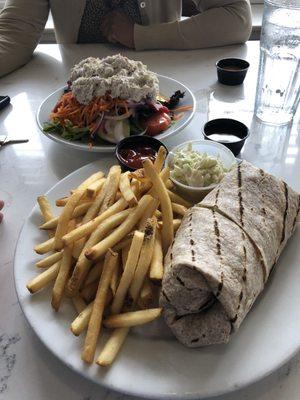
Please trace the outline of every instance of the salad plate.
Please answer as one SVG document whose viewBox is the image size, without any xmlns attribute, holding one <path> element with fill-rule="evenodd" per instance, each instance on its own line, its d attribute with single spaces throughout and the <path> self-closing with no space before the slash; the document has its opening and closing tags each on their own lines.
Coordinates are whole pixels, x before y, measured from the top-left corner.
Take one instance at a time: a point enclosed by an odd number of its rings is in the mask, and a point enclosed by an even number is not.
<svg viewBox="0 0 300 400">
<path fill-rule="evenodd" d="M 65 139 L 57 133 L 47 132 L 43 129 L 45 123 L 49 121 L 49 116 L 66 88 L 64 87 L 58 89 L 51 94 L 43 101 L 38 109 L 36 119 L 37 117 L 37 123 L 41 131 L 50 139 L 63 145 L 81 150 L 97 152 L 111 152 L 115 149 L 115 145 L 103 140 L 98 140 L 93 146 L 89 146 L 89 144 L 78 141 L 72 141 Z M 174 79 L 161 75 L 157 75 L 159 82 L 160 94 L 167 98 L 173 95 L 178 90 L 185 93 L 184 99 L 180 99 L 180 106 L 191 106 L 191 110 L 184 112 L 181 119 L 172 123 L 171 126 L 161 133 L 155 136 L 157 139 L 162 140 L 172 135 L 174 135 L 180 131 L 190 123 L 195 113 L 196 105 L 196 100 L 191 90 L 182 83 Z"/>
<path fill-rule="evenodd" d="M 58 314 L 49 307 L 49 297 L 51 289 L 45 290 L 31 297 L 25 285 L 32 277 L 37 258 L 32 249 L 38 243 L 48 239 L 45 232 L 37 231 L 36 226 L 42 222 L 39 211 L 36 206 L 25 221 L 16 249 L 14 267 L 15 284 L 19 302 L 30 325 L 47 348 L 68 367 L 96 383 L 121 392 L 146 398 L 165 399 L 197 399 L 220 395 L 246 386 L 270 374 L 300 350 L 300 332 L 298 327 L 300 316 L 298 283 L 300 279 L 300 250 L 298 245 L 300 238 L 300 229 L 296 230 L 294 236 L 283 253 L 267 284 L 266 290 L 262 293 L 238 332 L 227 345 L 216 345 L 195 349 L 185 347 L 176 340 L 161 319 L 132 330 L 115 363 L 109 368 L 100 368 L 96 365 L 87 366 L 80 357 L 83 338 L 73 336 L 70 332 L 69 323 L 75 316 L 75 312 L 68 302 L 64 303 Z M 47 196 L 51 204 L 55 204 L 55 199 L 60 198 L 93 173 L 100 170 L 106 172 L 115 161 L 111 156 L 107 156 L 80 169 L 67 176 L 48 191 Z M 102 343 L 100 340 L 97 354 Z"/>
</svg>

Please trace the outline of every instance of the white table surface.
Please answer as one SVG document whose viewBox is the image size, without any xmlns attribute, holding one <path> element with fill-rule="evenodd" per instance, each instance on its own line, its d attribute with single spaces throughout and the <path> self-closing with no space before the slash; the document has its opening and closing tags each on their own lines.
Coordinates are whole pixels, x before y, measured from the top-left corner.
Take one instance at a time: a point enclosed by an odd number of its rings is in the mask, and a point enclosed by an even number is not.
<svg viewBox="0 0 300 400">
<path fill-rule="evenodd" d="M 39 45 L 33 58 L 26 66 L 0 80 L 0 94 L 11 95 L 11 106 L 0 113 L 0 134 L 29 139 L 29 143 L 8 146 L 0 150 L 0 199 L 5 200 L 5 218 L 0 227 L 0 397 L 6 400 L 32 399 L 55 400 L 61 399 L 76 400 L 128 400 L 134 398 L 109 391 L 82 378 L 55 359 L 39 341 L 26 322 L 17 301 L 13 280 L 13 266 L 14 250 L 22 224 L 33 206 L 38 195 L 42 194 L 59 180 L 76 169 L 103 156 L 99 154 L 69 150 L 49 140 L 40 133 L 35 122 L 36 111 L 43 98 L 66 82 L 70 68 L 74 63 L 87 56 L 103 56 L 119 51 L 108 45 L 73 45 L 67 46 Z M 236 118 L 246 123 L 251 129 L 251 134 L 242 153 L 242 157 L 283 178 L 296 189 L 300 189 L 299 123 L 277 128 L 265 125 L 252 119 L 259 51 L 259 42 L 250 42 L 245 45 L 194 51 L 152 51 L 140 53 L 121 51 L 126 55 L 143 61 L 153 70 L 181 81 L 192 89 L 197 99 L 197 111 L 194 120 L 183 132 L 164 142 L 170 147 L 189 139 L 201 138 L 201 130 L 203 123 L 212 118 L 225 116 Z M 233 394 L 222 396 L 217 400 L 300 400 L 300 353 L 294 359 L 264 380 Z M 220 86 L 216 81 L 215 61 L 225 57 L 238 57 L 247 59 L 251 66 L 243 86 L 235 87 Z"/>
</svg>

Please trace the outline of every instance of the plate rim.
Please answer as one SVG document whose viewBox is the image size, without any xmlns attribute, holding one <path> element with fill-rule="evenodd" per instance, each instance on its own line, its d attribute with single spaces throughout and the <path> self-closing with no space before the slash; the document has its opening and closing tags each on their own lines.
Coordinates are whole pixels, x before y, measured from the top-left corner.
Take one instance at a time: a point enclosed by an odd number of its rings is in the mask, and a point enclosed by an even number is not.
<svg viewBox="0 0 300 400">
<path fill-rule="evenodd" d="M 208 393 L 191 392 L 187 393 L 153 393 L 151 394 L 138 390 L 123 389 L 100 378 L 98 379 L 88 373 L 88 368 L 84 370 L 79 370 L 70 363 L 69 363 L 54 349 L 49 346 L 43 336 L 39 335 L 31 321 L 29 314 L 25 311 L 25 307 L 20 298 L 22 294 L 18 292 L 17 273 L 16 274 L 17 266 L 17 258 L 20 239 L 27 223 L 32 215 L 34 213 L 38 210 L 38 206 L 36 204 L 27 215 L 17 238 L 14 254 L 13 271 L 13 278 L 15 290 L 19 304 L 23 314 L 31 329 L 40 341 L 55 358 L 64 365 L 69 368 L 75 373 L 97 385 L 100 385 L 110 390 L 127 395 L 138 396 L 144 399 L 169 400 L 173 400 L 177 399 L 184 400 L 205 399 L 224 395 L 238 391 L 250 386 L 255 383 L 264 379 L 283 366 L 299 352 L 300 348 L 300 342 L 289 352 L 287 351 L 279 363 L 272 367 L 271 366 L 262 374 L 256 374 L 249 380 L 241 381 L 237 384 L 233 382 L 224 389 L 211 391 Z M 69 179 L 72 176 L 94 164 L 101 164 L 103 160 L 99 159 L 87 164 L 75 170 L 57 182 L 50 188 L 45 193 L 46 196 L 64 181 Z M 180 342 L 176 343 L 181 346 Z"/>
<path fill-rule="evenodd" d="M 55 90 L 42 100 L 36 112 L 35 117 L 38 127 L 41 133 L 51 140 L 66 147 L 67 147 L 82 151 L 88 151 L 98 153 L 109 153 L 114 151 L 116 145 L 98 146 L 94 146 L 91 148 L 84 144 L 65 140 L 61 139 L 55 135 L 44 131 L 41 122 L 39 118 L 40 113 L 43 106 L 52 96 L 58 92 L 63 90 L 67 86 L 61 86 Z M 156 74 L 159 79 L 162 78 L 175 83 L 179 83 L 184 89 L 184 90 L 188 92 L 192 99 L 193 107 L 190 114 L 186 120 L 182 125 L 178 131 L 174 132 L 164 132 L 156 136 L 158 140 L 164 140 L 172 135 L 176 135 L 184 129 L 191 122 L 195 115 L 196 109 L 197 104 L 195 96 L 190 88 L 180 81 L 165 75 Z"/>
</svg>

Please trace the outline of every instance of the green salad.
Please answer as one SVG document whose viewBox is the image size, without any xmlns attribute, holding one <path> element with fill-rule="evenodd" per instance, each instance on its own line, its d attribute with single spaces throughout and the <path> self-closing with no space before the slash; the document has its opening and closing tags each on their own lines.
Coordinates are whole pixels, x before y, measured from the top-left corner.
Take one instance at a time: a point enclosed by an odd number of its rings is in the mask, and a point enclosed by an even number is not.
<svg viewBox="0 0 300 400">
<path fill-rule="evenodd" d="M 188 186 L 199 187 L 206 187 L 220 182 L 228 170 L 225 168 L 223 163 L 219 157 L 213 157 L 205 153 L 201 153 L 198 151 L 192 149 L 192 145 L 190 142 L 185 149 L 175 151 L 171 166 L 171 171 L 170 173 L 172 178 L 181 183 Z"/>
</svg>

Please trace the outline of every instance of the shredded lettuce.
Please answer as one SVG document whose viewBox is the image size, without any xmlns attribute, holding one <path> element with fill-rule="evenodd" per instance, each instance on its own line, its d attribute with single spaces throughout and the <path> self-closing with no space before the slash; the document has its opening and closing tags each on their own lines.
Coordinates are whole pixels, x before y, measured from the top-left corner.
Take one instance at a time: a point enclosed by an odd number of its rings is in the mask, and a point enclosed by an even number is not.
<svg viewBox="0 0 300 400">
<path fill-rule="evenodd" d="M 88 127 L 80 128 L 77 126 L 73 126 L 73 124 L 68 120 L 64 120 L 65 124 L 63 125 L 58 121 L 53 120 L 55 121 L 51 122 L 45 122 L 42 129 L 46 132 L 58 134 L 64 138 L 64 139 L 72 141 L 86 139 L 90 134 Z"/>
<path fill-rule="evenodd" d="M 174 157 L 171 166 L 172 169 L 170 173 L 172 178 L 173 178 L 179 182 L 188 186 L 199 187 L 204 187 L 219 183 L 227 171 L 219 157 L 216 158 L 208 155 L 207 153 L 201 153 L 192 149 L 192 145 L 190 142 L 187 147 L 174 153 Z"/>
</svg>

